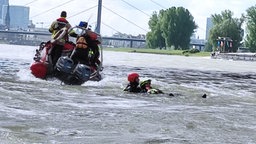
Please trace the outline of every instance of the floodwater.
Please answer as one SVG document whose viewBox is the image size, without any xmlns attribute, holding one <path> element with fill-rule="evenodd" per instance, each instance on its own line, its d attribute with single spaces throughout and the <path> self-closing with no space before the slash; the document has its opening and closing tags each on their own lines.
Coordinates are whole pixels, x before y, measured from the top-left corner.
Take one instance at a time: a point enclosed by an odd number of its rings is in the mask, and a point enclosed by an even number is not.
<svg viewBox="0 0 256 144">
<path fill-rule="evenodd" d="M 28 144 L 32 143 L 59 144 L 156 144 L 193 144 L 208 143 L 256 144 L 256 72 L 256 62 L 223 60 L 217 59 L 176 56 L 145 54 L 103 51 L 104 62 L 103 80 L 96 82 L 90 81 L 80 86 L 61 85 L 60 81 L 53 79 L 46 81 L 35 78 L 31 75 L 29 70 L 36 47 L 26 46 L 8 45 L 0 44 L 0 144 Z M 126 75 L 131 72 L 138 72 L 141 76 L 141 80 L 151 79 L 154 87 L 164 90 L 165 94 L 154 95 L 129 93 L 121 91 L 127 84 Z M 201 98 L 205 93 L 208 98 Z M 174 94 L 173 98 L 167 94 Z"/>
</svg>

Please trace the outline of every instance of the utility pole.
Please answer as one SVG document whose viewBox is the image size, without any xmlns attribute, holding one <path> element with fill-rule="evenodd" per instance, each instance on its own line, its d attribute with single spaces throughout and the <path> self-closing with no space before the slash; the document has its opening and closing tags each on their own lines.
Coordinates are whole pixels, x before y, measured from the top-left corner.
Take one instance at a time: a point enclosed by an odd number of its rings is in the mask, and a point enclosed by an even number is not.
<svg viewBox="0 0 256 144">
<path fill-rule="evenodd" d="M 100 33 L 101 22 L 101 18 L 102 4 L 102 0 L 98 0 L 98 7 L 97 20 L 97 25 L 95 29 L 95 33 L 96 31 L 99 35 Z"/>
</svg>

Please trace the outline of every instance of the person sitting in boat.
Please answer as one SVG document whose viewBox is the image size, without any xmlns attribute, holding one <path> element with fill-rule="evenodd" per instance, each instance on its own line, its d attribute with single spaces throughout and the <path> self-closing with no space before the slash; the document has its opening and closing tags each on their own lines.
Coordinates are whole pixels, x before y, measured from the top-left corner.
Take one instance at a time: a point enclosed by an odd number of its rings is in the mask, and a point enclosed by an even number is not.
<svg viewBox="0 0 256 144">
<path fill-rule="evenodd" d="M 59 18 L 52 22 L 52 23 L 49 29 L 49 32 L 52 33 L 52 40 L 53 46 L 52 50 L 50 54 L 51 54 L 53 67 L 55 66 L 59 58 L 60 56 L 61 58 L 62 51 L 66 42 L 68 41 L 68 36 L 67 32 L 70 27 L 71 29 L 71 26 L 67 19 L 66 20 L 67 15 L 66 11 L 62 11 Z"/>
<path fill-rule="evenodd" d="M 100 56 L 98 44 L 99 44 L 99 41 L 95 40 L 97 39 L 97 34 L 87 29 L 88 23 L 83 21 L 81 21 L 78 26 L 78 28 L 80 28 L 84 30 L 84 32 L 80 34 L 75 33 L 72 29 L 69 33 L 70 36 L 75 37 L 77 38 L 76 43 L 76 48 L 75 50 L 70 57 L 74 62 L 75 63 L 79 63 L 79 62 L 87 65 L 95 67 L 95 70 L 100 64 L 99 56 Z"/>
<path fill-rule="evenodd" d="M 151 80 L 150 79 L 146 80 L 145 80 L 140 83 L 139 74 L 137 73 L 132 73 L 128 75 L 128 79 L 129 83 L 124 90 L 125 91 L 138 93 L 142 93 L 157 94 L 163 93 L 162 91 L 158 89 L 152 88 L 151 84 Z"/>
</svg>

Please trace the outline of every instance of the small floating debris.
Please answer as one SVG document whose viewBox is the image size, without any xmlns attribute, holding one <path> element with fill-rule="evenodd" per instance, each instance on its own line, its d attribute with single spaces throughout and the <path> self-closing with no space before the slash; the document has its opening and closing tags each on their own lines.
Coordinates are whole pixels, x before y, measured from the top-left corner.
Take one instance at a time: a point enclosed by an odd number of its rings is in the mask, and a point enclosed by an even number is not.
<svg viewBox="0 0 256 144">
<path fill-rule="evenodd" d="M 203 94 L 202 98 L 207 98 L 207 95 L 205 94 Z"/>
<path fill-rule="evenodd" d="M 174 97 L 174 94 L 172 93 L 167 94 L 172 97 Z"/>
</svg>

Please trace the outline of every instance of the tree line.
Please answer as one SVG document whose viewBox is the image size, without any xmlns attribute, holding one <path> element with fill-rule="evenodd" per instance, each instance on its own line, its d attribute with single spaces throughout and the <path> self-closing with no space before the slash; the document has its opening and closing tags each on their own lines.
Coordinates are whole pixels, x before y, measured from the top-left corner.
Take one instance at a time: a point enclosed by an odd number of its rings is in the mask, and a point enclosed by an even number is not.
<svg viewBox="0 0 256 144">
<path fill-rule="evenodd" d="M 190 38 L 195 31 L 198 27 L 194 20 L 194 18 L 187 8 L 180 7 L 172 7 L 165 10 L 160 10 L 159 13 L 153 12 L 148 23 L 150 30 L 151 31 L 147 33 L 146 38 L 147 47 L 155 49 L 156 48 L 164 49 L 172 47 L 175 50 L 188 50 L 189 48 Z M 210 31 L 210 35 L 205 48 L 206 51 L 212 51 L 219 45 L 217 38 L 220 37 L 227 37 L 232 39 L 232 48 L 229 52 L 236 52 L 239 46 L 243 46 L 249 48 L 251 52 L 256 52 L 256 5 L 251 7 L 246 10 L 246 14 L 242 14 L 240 18 L 235 18 L 233 12 L 229 10 L 225 10 L 220 12 L 220 14 L 213 14 L 211 15 L 213 26 Z M 241 25 L 246 24 L 246 34 L 244 40 L 244 30 Z"/>
</svg>

